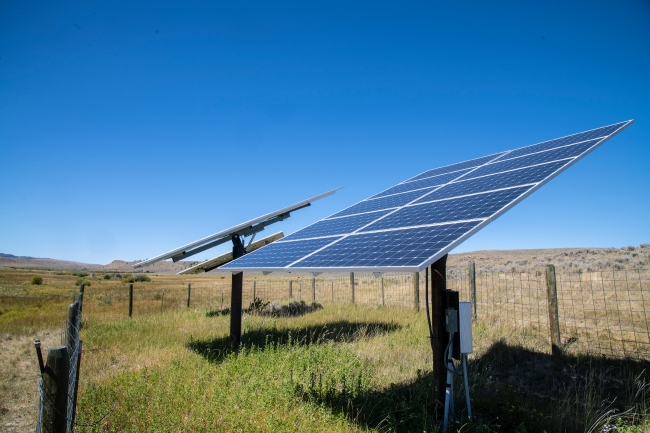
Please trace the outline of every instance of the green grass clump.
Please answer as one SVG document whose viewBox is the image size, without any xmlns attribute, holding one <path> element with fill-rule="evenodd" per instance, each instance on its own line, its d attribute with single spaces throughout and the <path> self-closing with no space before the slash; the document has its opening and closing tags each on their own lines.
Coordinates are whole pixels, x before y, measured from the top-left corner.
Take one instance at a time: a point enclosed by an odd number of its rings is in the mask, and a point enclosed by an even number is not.
<svg viewBox="0 0 650 433">
<path fill-rule="evenodd" d="M 43 278 L 40 276 L 36 276 L 36 275 L 31 277 L 30 282 L 33 285 L 41 285 L 43 282 Z"/>
<path fill-rule="evenodd" d="M 86 286 L 91 286 L 91 281 L 85 278 L 81 277 L 79 277 L 75 282 L 75 286 L 79 286 L 82 284 L 84 284 Z"/>
</svg>

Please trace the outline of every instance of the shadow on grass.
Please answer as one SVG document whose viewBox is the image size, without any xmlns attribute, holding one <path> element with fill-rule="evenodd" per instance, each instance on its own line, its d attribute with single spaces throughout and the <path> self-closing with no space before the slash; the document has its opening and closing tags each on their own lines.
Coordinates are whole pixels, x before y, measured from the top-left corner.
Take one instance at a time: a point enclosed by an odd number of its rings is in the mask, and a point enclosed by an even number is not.
<svg viewBox="0 0 650 433">
<path fill-rule="evenodd" d="M 257 297 L 247 308 L 241 311 L 246 314 L 256 315 L 270 317 L 296 317 L 308 314 L 323 309 L 322 305 L 315 302 L 308 304 L 303 301 L 296 301 L 286 304 L 282 304 L 278 302 L 265 302 Z M 230 316 L 230 308 L 223 309 L 211 309 L 206 312 L 206 317 Z"/>
<path fill-rule="evenodd" d="M 583 432 L 595 427 L 592 431 L 607 431 L 618 422 L 634 425 L 647 412 L 646 403 L 650 397 L 645 379 L 648 362 L 629 360 L 611 360 L 590 356 L 565 356 L 557 357 L 497 342 L 481 357 L 469 362 L 470 390 L 474 420 L 468 424 L 462 379 L 455 379 L 455 401 L 457 421 L 449 431 L 478 432 Z M 419 372 L 414 380 L 405 383 L 393 384 L 382 390 L 370 389 L 356 389 L 352 386 L 324 387 L 316 380 L 297 381 L 293 383 L 295 393 L 305 401 L 327 407 L 333 412 L 344 416 L 350 421 L 364 427 L 400 432 L 419 431 L 435 431 L 443 415 L 441 403 L 435 400 L 432 374 Z"/>
<path fill-rule="evenodd" d="M 345 343 L 384 334 L 398 330 L 402 327 L 394 323 L 376 322 L 360 322 L 339 321 L 321 325 L 316 325 L 293 329 L 258 329 L 246 332 L 242 336 L 242 341 L 239 349 L 233 348 L 228 336 L 204 340 L 192 340 L 187 344 L 190 349 L 203 356 L 210 362 L 219 362 L 225 357 L 238 351 L 245 351 L 253 347 L 261 349 L 271 345 L 280 346 L 284 345 L 288 346 L 293 345 L 305 346 L 335 342 Z"/>
</svg>

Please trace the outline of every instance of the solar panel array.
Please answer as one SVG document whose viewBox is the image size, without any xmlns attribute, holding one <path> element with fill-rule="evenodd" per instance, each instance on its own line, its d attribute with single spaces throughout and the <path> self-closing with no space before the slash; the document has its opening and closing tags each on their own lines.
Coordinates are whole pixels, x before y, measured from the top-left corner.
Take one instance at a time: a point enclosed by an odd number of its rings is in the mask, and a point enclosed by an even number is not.
<svg viewBox="0 0 650 433">
<path fill-rule="evenodd" d="M 627 121 L 596 129 L 427 171 L 315 223 L 291 235 L 227 264 L 219 269 L 235 271 L 251 270 L 324 272 L 329 271 L 420 271 L 442 256 L 542 185 L 631 123 Z"/>
</svg>

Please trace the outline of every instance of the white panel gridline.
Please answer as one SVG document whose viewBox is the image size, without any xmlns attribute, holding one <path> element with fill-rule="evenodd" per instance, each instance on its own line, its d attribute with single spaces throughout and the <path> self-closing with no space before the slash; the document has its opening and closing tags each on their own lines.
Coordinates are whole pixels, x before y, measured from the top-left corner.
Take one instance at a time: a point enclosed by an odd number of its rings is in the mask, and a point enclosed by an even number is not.
<svg viewBox="0 0 650 433">
<path fill-rule="evenodd" d="M 336 271 L 409 272 L 421 271 L 581 158 L 633 122 L 631 120 L 580 133 L 427 171 L 315 223 L 287 237 L 220 267 L 232 272 L 246 270 L 328 272 Z"/>
</svg>

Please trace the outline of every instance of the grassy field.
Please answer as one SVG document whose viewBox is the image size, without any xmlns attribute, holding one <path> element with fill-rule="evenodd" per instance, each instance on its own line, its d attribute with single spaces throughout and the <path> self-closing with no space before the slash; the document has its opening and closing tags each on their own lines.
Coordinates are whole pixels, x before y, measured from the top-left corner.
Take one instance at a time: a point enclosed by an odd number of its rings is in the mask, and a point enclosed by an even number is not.
<svg viewBox="0 0 650 433">
<path fill-rule="evenodd" d="M 233 352 L 227 342 L 229 316 L 207 314 L 210 307 L 182 308 L 125 318 L 121 307 L 118 314 L 93 314 L 91 308 L 83 323 L 84 350 L 78 412 L 79 431 L 397 431 L 436 431 L 442 411 L 439 403 L 433 399 L 430 355 L 425 313 L 397 306 L 364 306 L 323 302 L 323 308 L 306 314 L 287 317 L 244 316 L 244 336 L 241 351 Z M 548 339 L 521 332 L 505 323 L 476 323 L 474 327 L 475 351 L 468 364 L 475 420 L 466 420 L 462 388 L 457 389 L 459 418 L 452 431 L 475 432 L 517 431 L 522 432 L 647 431 L 647 362 L 583 356 L 550 357 Z M 0 429 L 4 431 L 31 431 L 35 423 L 37 366 L 32 340 L 40 337 L 48 347 L 57 343 L 78 276 L 37 271 L 0 270 L 0 337 L 2 358 L 0 362 Z M 96 307 L 100 309 L 101 293 L 125 287 L 123 282 L 88 276 Z M 151 296 L 160 288 L 187 283 L 174 276 L 152 276 Z M 28 283 L 34 274 L 43 275 L 43 285 L 37 286 Z M 192 280 L 193 286 L 208 280 Z"/>
</svg>

